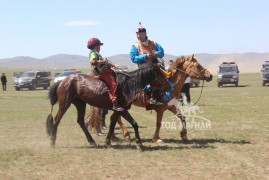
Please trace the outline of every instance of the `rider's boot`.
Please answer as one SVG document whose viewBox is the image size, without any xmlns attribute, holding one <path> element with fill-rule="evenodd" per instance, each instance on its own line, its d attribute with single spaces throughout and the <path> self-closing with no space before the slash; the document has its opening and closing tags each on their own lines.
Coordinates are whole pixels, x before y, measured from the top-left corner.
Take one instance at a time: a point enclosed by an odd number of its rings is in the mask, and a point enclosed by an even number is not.
<svg viewBox="0 0 269 180">
<path fill-rule="evenodd" d="M 163 105 L 163 103 L 158 101 L 158 99 L 156 97 L 156 92 L 152 92 L 151 94 L 151 98 L 150 99 L 149 104 L 158 105 Z"/>
<path fill-rule="evenodd" d="M 116 111 L 124 111 L 124 110 L 119 104 L 117 100 L 118 99 L 112 99 L 113 106 L 112 109 Z"/>
</svg>

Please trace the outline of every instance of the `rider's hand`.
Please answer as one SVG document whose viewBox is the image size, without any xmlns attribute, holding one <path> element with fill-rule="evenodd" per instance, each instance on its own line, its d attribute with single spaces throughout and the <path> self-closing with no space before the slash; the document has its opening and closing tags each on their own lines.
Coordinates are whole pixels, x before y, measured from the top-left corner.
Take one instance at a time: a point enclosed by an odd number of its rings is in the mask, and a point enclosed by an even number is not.
<svg viewBox="0 0 269 180">
<path fill-rule="evenodd" d="M 148 60 L 151 60 L 152 58 L 152 54 L 148 54 L 146 55 Z"/>
<path fill-rule="evenodd" d="M 102 64 L 107 64 L 108 62 L 107 58 L 103 58 L 102 62 L 104 63 Z"/>
<path fill-rule="evenodd" d="M 156 53 L 152 56 L 154 56 L 154 58 L 158 58 L 160 56 Z"/>
</svg>

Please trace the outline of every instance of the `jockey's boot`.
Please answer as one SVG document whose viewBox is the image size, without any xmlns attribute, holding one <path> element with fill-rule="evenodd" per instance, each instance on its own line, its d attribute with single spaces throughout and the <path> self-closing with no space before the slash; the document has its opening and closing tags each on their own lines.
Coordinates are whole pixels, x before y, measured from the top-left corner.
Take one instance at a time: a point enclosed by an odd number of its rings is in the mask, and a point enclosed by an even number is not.
<svg viewBox="0 0 269 180">
<path fill-rule="evenodd" d="M 150 99 L 149 100 L 149 104 L 159 105 L 163 105 L 164 104 L 157 100 L 159 99 L 155 98 L 157 97 L 158 91 L 157 92 L 156 90 L 152 92 L 151 95 Z"/>
<path fill-rule="evenodd" d="M 151 97 L 149 103 L 149 104 L 158 105 L 163 105 L 163 103 L 158 101 L 155 97 Z"/>
<path fill-rule="evenodd" d="M 118 103 L 117 99 L 112 99 L 113 106 L 112 109 L 116 111 L 124 111 L 124 110 Z"/>
</svg>

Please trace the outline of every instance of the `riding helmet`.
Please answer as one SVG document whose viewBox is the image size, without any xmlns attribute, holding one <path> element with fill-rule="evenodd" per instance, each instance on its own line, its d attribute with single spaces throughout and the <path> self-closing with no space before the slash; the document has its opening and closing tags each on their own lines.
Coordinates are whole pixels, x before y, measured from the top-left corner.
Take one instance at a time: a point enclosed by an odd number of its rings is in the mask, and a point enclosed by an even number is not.
<svg viewBox="0 0 269 180">
<path fill-rule="evenodd" d="M 92 50 L 94 47 L 94 46 L 98 45 L 102 46 L 100 45 L 103 45 L 103 42 L 102 44 L 98 38 L 91 38 L 88 40 L 87 47 L 87 48 Z"/>
</svg>

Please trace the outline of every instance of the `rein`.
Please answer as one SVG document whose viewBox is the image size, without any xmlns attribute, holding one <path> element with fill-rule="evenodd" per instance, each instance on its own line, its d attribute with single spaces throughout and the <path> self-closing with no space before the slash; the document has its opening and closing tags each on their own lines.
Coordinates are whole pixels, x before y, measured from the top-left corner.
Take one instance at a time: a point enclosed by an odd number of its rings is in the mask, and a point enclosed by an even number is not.
<svg viewBox="0 0 269 180">
<path fill-rule="evenodd" d="M 200 93 L 200 95 L 196 102 L 193 104 L 196 105 L 197 104 L 201 97 L 204 85 L 204 81 L 203 79 L 202 87 Z"/>
</svg>

